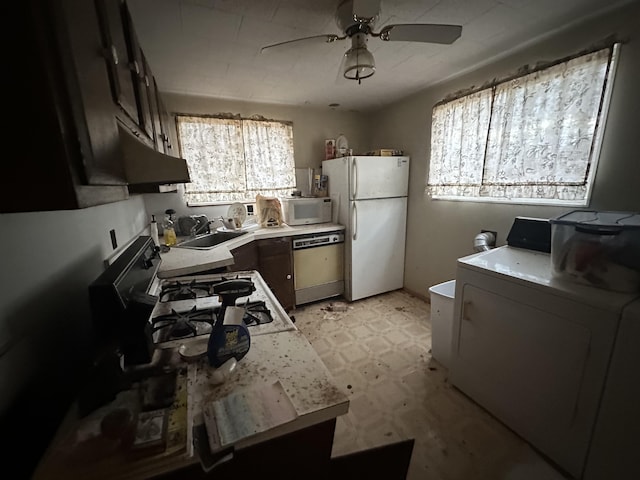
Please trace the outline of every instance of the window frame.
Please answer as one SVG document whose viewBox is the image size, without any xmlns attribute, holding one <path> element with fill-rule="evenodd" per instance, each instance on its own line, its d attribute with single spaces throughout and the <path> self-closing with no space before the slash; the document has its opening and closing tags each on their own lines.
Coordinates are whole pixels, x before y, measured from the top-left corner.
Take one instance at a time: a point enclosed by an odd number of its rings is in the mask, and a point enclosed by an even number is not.
<svg viewBox="0 0 640 480">
<path fill-rule="evenodd" d="M 175 113 L 174 118 L 176 128 L 179 152 L 181 157 L 184 159 L 182 139 L 180 135 L 179 117 L 189 117 L 205 119 L 234 120 L 240 122 L 240 130 L 243 130 L 242 122 L 246 121 L 279 123 L 291 127 L 292 155 L 293 168 L 295 173 L 295 156 L 293 136 L 293 122 L 291 121 L 266 118 L 259 115 L 254 115 L 245 117 L 228 113 L 212 114 L 198 114 L 179 112 L 181 113 Z M 246 198 L 239 200 L 225 200 L 195 201 L 189 199 L 189 194 L 186 182 L 179 185 L 179 191 L 187 206 L 191 207 L 210 206 L 223 206 L 230 205 L 234 203 L 241 203 L 246 205 L 255 203 L 255 199 Z M 282 187 L 284 191 L 289 187 Z M 246 154 L 243 161 L 246 161 Z M 295 184 L 291 189 L 295 189 Z M 225 192 L 216 192 L 222 194 Z"/>
<path fill-rule="evenodd" d="M 433 106 L 432 113 L 437 106 L 488 90 L 495 90 L 498 85 L 568 62 L 573 59 L 588 55 L 604 49 L 611 49 L 608 69 L 605 78 L 600 111 L 594 132 L 592 153 L 585 185 L 586 189 L 585 198 L 580 200 L 567 200 L 536 198 L 515 198 L 478 196 L 468 197 L 448 195 L 434 195 L 430 193 L 429 176 L 431 169 L 431 136 L 429 148 L 429 167 L 426 180 L 425 193 L 431 200 L 446 201 L 484 203 L 493 203 L 513 205 L 528 205 L 589 207 L 601 152 L 604 134 L 608 117 L 615 77 L 619 61 L 620 41 L 612 44 L 602 45 L 592 49 L 531 69 L 523 67 L 524 72 L 494 81 L 487 85 L 464 92 L 443 100 Z M 483 161 L 483 169 L 486 162 L 486 157 Z"/>
</svg>

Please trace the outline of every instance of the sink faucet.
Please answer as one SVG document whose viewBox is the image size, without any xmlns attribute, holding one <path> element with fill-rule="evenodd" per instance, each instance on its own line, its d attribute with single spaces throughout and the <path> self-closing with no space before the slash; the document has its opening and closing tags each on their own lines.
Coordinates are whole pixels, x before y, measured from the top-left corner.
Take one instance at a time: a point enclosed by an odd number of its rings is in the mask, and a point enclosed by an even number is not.
<svg viewBox="0 0 640 480">
<path fill-rule="evenodd" d="M 190 237 L 192 238 L 196 237 L 199 233 L 206 229 L 208 234 L 210 232 L 209 227 L 210 224 L 214 222 L 214 220 L 209 220 L 203 223 L 199 222 L 190 229 Z"/>
</svg>

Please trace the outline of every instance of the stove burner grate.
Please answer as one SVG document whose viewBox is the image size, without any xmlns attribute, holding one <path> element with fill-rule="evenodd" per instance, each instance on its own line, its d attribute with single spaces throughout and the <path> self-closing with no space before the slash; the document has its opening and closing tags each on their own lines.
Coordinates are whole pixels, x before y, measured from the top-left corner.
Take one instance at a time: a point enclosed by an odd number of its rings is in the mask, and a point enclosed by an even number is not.
<svg viewBox="0 0 640 480">
<path fill-rule="evenodd" d="M 215 309 L 203 309 L 199 310 L 194 306 L 189 312 L 179 313 L 174 310 L 169 314 L 156 317 L 152 322 L 152 333 L 157 333 L 163 337 L 163 341 L 205 334 L 210 332 L 215 321 Z"/>
<path fill-rule="evenodd" d="M 238 305 L 239 307 L 243 306 L 245 307 L 245 311 L 243 319 L 245 325 L 250 326 L 265 324 L 274 321 L 270 311 L 266 306 L 265 301 L 253 301 Z"/>
<path fill-rule="evenodd" d="M 183 338 L 210 334 L 216 321 L 220 307 L 199 309 L 194 305 L 189 312 L 176 312 L 173 308 L 169 314 L 159 316 L 152 319 L 152 332 L 155 344 Z M 238 303 L 236 306 L 244 309 L 243 321 L 247 328 L 272 322 L 274 318 L 263 300 Z"/>
<path fill-rule="evenodd" d="M 187 283 L 183 283 L 178 280 L 166 283 L 162 286 L 159 301 L 162 302 L 193 299 L 205 297 L 213 296 L 213 286 L 221 282 L 233 279 L 241 279 L 252 280 L 248 277 L 241 277 L 237 276 L 233 278 L 222 277 L 217 280 L 200 280 L 194 279 Z"/>
</svg>

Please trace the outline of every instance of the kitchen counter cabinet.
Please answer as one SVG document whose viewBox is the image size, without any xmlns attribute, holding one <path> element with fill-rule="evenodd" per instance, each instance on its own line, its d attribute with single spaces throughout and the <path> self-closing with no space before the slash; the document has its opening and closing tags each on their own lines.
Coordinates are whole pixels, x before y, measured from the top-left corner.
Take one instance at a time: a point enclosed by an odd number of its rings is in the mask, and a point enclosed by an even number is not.
<svg viewBox="0 0 640 480">
<path fill-rule="evenodd" d="M 258 240 L 288 237 L 310 233 L 319 233 L 344 230 L 344 226 L 333 223 L 300 226 L 289 226 L 285 225 L 278 227 L 260 228 L 235 238 L 208 250 L 200 250 L 172 247 L 169 252 L 161 253 L 162 261 L 158 271 L 158 278 L 169 278 L 177 276 L 195 274 L 205 271 L 223 267 L 234 269 L 234 257 L 231 251 L 240 252 L 239 248 Z"/>
<path fill-rule="evenodd" d="M 259 257 L 257 244 L 254 240 L 246 244 L 230 250 L 234 260 L 234 264 L 226 266 L 228 271 L 257 270 L 259 270 Z"/>
<path fill-rule="evenodd" d="M 292 242 L 291 237 L 281 237 L 277 238 L 257 240 L 258 259 L 259 265 L 258 269 L 268 285 L 272 290 L 285 310 L 289 311 L 293 309 L 295 304 L 294 276 Z"/>
</svg>

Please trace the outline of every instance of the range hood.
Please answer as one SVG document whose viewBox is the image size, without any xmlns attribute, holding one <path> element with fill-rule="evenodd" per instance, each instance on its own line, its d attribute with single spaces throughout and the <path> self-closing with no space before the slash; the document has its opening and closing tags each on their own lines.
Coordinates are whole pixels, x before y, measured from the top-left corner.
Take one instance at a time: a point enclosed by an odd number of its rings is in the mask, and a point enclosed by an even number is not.
<svg viewBox="0 0 640 480">
<path fill-rule="evenodd" d="M 159 185 L 163 184 L 186 183 L 190 182 L 187 164 L 185 159 L 170 156 L 155 150 L 137 138 L 123 126 L 118 125 L 120 141 L 120 146 L 123 156 L 123 162 L 126 180 L 130 185 L 149 184 Z"/>
</svg>

